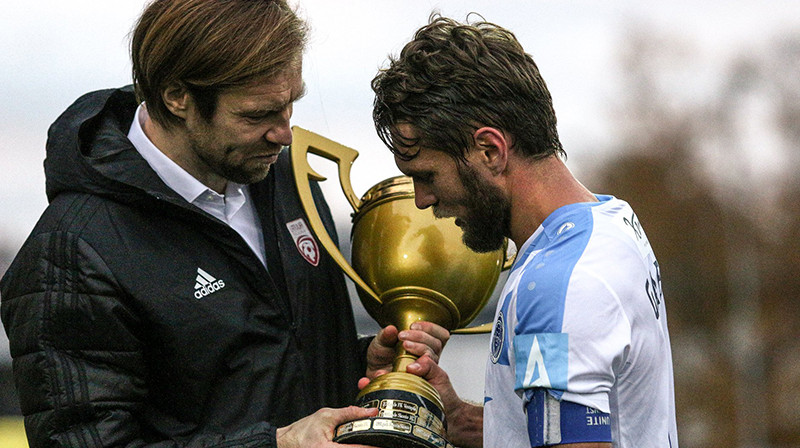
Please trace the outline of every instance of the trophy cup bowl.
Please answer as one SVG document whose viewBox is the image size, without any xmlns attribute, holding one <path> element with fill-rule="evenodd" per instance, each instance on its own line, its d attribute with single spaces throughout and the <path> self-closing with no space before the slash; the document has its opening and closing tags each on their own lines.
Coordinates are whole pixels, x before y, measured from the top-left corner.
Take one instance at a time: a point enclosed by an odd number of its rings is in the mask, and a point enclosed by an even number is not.
<svg viewBox="0 0 800 448">
<path fill-rule="evenodd" d="M 436 219 L 430 209 L 420 210 L 415 206 L 412 180 L 404 175 L 381 181 L 362 196 L 360 209 L 353 215 L 352 244 L 352 264 L 354 269 L 372 290 L 379 294 L 380 302 L 373 301 L 369 294 L 359 288 L 358 293 L 367 312 L 382 326 L 392 324 L 404 328 L 420 318 L 437 323 L 451 331 L 468 325 L 481 310 L 494 290 L 503 260 L 503 252 L 479 254 L 466 247 L 461 240 L 461 231 L 455 224 L 455 218 Z"/>
<path fill-rule="evenodd" d="M 490 298 L 505 260 L 505 249 L 482 254 L 472 251 L 463 244 L 460 231 L 453 218 L 436 219 L 430 209 L 421 210 L 415 207 L 413 181 L 405 176 L 394 177 L 378 183 L 359 199 L 353 193 L 349 178 L 350 166 L 358 155 L 356 151 L 301 128 L 293 127 L 292 164 L 302 203 L 317 238 L 343 270 L 356 284 L 359 297 L 369 315 L 382 326 L 395 325 L 401 332 L 417 321 L 430 321 L 452 331 L 464 328 L 474 319 Z M 334 441 L 392 448 L 410 447 L 417 448 L 451 447 L 445 437 L 446 423 L 443 405 L 438 393 L 426 380 L 406 372 L 406 367 L 417 359 L 398 344 L 392 371 L 373 380 L 356 396 L 356 405 L 379 408 L 378 416 L 345 423 L 336 428 Z M 325 231 L 311 196 L 308 180 L 326 180 L 310 168 L 307 159 L 308 151 L 338 163 L 341 186 L 354 211 L 353 216 L 351 267 Z"/>
</svg>

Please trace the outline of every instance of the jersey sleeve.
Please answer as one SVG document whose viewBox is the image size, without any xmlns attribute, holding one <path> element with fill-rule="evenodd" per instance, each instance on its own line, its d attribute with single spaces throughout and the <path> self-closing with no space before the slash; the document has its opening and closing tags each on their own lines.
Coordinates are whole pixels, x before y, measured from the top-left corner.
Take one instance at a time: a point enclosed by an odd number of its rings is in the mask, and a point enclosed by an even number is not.
<svg viewBox="0 0 800 448">
<path fill-rule="evenodd" d="M 548 261 L 541 260 L 527 275 L 523 276 L 517 290 L 517 324 L 514 330 L 515 389 L 523 401 L 528 420 L 528 430 L 533 446 L 558 443 L 610 442 L 610 417 L 609 392 L 614 384 L 617 372 L 623 368 L 630 345 L 630 324 L 614 291 L 605 281 L 602 272 L 579 263 L 565 269 L 554 262 L 552 269 L 548 269 Z"/>
<path fill-rule="evenodd" d="M 524 393 L 525 410 L 528 423 L 527 428 L 531 446 L 535 447 L 562 444 L 601 442 L 612 442 L 611 434 L 610 415 L 594 408 L 569 401 L 555 398 L 549 390 L 541 388 L 526 389 Z"/>
</svg>

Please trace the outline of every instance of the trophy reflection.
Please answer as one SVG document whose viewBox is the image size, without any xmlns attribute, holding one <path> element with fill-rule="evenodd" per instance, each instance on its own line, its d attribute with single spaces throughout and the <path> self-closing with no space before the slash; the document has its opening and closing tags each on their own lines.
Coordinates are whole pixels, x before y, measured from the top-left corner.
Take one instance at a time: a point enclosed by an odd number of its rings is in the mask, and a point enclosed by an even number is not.
<svg viewBox="0 0 800 448">
<path fill-rule="evenodd" d="M 350 170 L 358 152 L 299 127 L 293 127 L 292 164 L 300 198 L 312 228 L 320 242 L 357 287 L 359 298 L 367 311 L 382 327 L 391 324 L 403 331 L 416 321 L 431 321 L 451 331 L 465 328 L 477 315 L 492 295 L 505 259 L 504 249 L 482 255 L 467 248 L 461 240 L 462 233 L 452 218 L 436 219 L 430 209 L 420 210 L 415 207 L 413 182 L 406 176 L 393 177 L 376 184 L 360 199 L 354 194 L 350 181 Z M 356 405 L 379 408 L 378 416 L 345 423 L 337 427 L 334 441 L 392 448 L 410 447 L 414 448 L 451 447 L 445 438 L 446 423 L 442 401 L 437 392 L 426 380 L 406 372 L 406 367 L 416 360 L 398 343 L 392 371 L 373 380 L 356 397 Z M 337 162 L 341 187 L 353 210 L 351 267 L 325 230 L 311 195 L 309 180 L 321 181 L 326 180 L 308 165 L 308 152 Z"/>
</svg>

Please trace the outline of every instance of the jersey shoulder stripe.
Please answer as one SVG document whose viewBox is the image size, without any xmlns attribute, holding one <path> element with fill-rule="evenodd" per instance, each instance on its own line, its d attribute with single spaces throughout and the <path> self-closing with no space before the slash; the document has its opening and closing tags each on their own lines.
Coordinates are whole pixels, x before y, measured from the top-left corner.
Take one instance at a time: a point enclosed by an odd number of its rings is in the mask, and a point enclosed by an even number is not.
<svg viewBox="0 0 800 448">
<path fill-rule="evenodd" d="M 591 209 L 587 204 L 573 204 L 559 209 L 547 218 L 542 225 L 543 231 L 527 250 L 535 253 L 522 268 L 516 288 L 516 314 L 517 320 L 515 334 L 558 333 L 562 330 L 564 307 L 569 281 L 574 268 L 584 251 L 592 234 L 594 221 Z"/>
</svg>

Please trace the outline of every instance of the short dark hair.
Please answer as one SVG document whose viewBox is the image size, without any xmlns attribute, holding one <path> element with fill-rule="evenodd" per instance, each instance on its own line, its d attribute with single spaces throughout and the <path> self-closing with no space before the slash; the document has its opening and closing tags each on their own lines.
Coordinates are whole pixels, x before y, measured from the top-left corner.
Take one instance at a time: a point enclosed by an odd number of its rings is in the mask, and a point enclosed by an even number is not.
<svg viewBox="0 0 800 448">
<path fill-rule="evenodd" d="M 284 0 L 155 0 L 146 7 L 133 30 L 131 41 L 131 54 L 134 85 L 138 99 L 145 102 L 153 119 L 167 128 L 179 123 L 180 119 L 171 113 L 163 103 L 162 94 L 167 87 L 178 84 L 186 88 L 197 104 L 200 115 L 209 121 L 214 114 L 218 95 L 223 89 L 245 85 L 253 81 L 271 79 L 300 62 L 307 40 L 307 25 Z"/>
<path fill-rule="evenodd" d="M 556 118 L 550 94 L 532 57 L 526 53 L 512 32 L 494 24 L 483 21 L 465 24 L 433 14 L 428 24 L 417 31 L 412 41 L 405 45 L 398 58 L 390 58 L 389 67 L 381 70 L 371 83 L 375 95 L 373 117 L 377 132 L 384 143 L 400 158 L 412 158 L 407 149 L 415 145 L 444 151 L 458 160 L 464 160 L 467 150 L 474 145 L 472 135 L 480 126 L 492 126 L 510 134 L 513 148 L 522 154 L 537 159 L 553 155 L 566 156 L 556 131 Z M 411 140 L 397 133 L 395 126 L 400 123 L 410 123 L 418 130 L 419 138 Z"/>
</svg>

